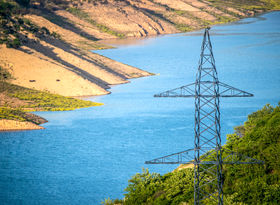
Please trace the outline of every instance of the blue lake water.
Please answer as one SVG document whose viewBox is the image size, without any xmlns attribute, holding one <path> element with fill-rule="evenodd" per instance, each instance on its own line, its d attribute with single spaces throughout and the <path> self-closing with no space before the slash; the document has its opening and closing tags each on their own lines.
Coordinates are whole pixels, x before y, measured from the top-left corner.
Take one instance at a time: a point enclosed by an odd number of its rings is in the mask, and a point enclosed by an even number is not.
<svg viewBox="0 0 280 205">
<path fill-rule="evenodd" d="M 165 173 L 174 169 L 177 165 L 145 165 L 144 161 L 193 147 L 194 135 L 194 100 L 178 98 L 153 98 L 153 94 L 194 82 L 199 57 L 202 38 L 202 31 L 185 34 L 168 35 L 140 40 L 131 45 L 121 45 L 116 49 L 97 51 L 101 54 L 121 62 L 141 68 L 159 75 L 132 80 L 129 84 L 115 86 L 111 89 L 112 94 L 90 99 L 99 102 L 104 102 L 104 106 L 76 110 L 64 112 L 43 112 L 37 113 L 50 121 L 44 125 L 45 130 L 10 132 L 0 133 L 0 204 L 21 204 L 25 205 L 42 204 L 98 204 L 105 198 L 121 198 L 130 177 L 144 168 L 148 168 L 154 172 Z M 259 109 L 268 103 L 277 106 L 280 96 L 280 12 L 273 12 L 254 18 L 244 19 L 234 24 L 215 26 L 210 30 L 216 65 L 220 81 L 254 94 L 254 98 L 241 98 L 221 99 L 222 138 L 225 143 L 226 133 L 233 133 L 233 127 L 241 124 L 245 121 L 248 114 Z"/>
</svg>

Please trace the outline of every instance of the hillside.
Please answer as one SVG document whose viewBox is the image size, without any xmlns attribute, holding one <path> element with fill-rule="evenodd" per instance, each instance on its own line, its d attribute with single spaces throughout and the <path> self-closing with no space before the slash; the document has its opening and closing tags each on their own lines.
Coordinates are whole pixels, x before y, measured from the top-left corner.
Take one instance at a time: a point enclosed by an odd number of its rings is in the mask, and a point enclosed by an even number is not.
<svg viewBox="0 0 280 205">
<path fill-rule="evenodd" d="M 0 93 L 1 107 L 5 108 L 3 112 L 8 115 L 5 109 L 22 108 L 21 103 L 25 104 L 24 100 L 17 98 L 16 102 L 20 101 L 18 108 L 11 106 L 10 90 L 4 89 L 16 85 L 23 90 L 28 90 L 27 95 L 40 98 L 42 94 L 48 96 L 52 94 L 66 96 L 92 96 L 108 94 L 111 85 L 127 83 L 129 79 L 151 75 L 150 73 L 91 52 L 90 50 L 111 48 L 102 44 L 99 40 L 127 38 L 132 37 L 144 37 L 154 35 L 184 32 L 198 29 L 215 24 L 226 23 L 267 11 L 279 9 L 280 0 L 146 0 L 0 0 L 0 81 L 8 84 L 11 86 L 3 86 Z M 31 102 L 35 102 L 32 108 L 43 110 L 36 101 L 32 98 Z M 41 104 L 49 104 L 49 99 L 41 98 Z M 74 103 L 71 109 L 82 107 Z M 60 104 L 56 109 L 65 109 L 64 105 Z M 11 111 L 19 114 L 18 118 L 22 119 L 22 113 Z M 1 119 L 8 119 L 7 115 L 1 115 Z M 56 98 L 49 97 L 54 101 L 50 102 L 55 104 Z M 27 111 L 24 106 L 22 111 Z M 74 102 L 74 98 L 69 101 Z M 27 122 L 29 118 L 24 118 Z"/>
<path fill-rule="evenodd" d="M 0 67 L 12 74 L 11 83 L 26 87 L 68 96 L 80 96 L 109 94 L 110 85 L 128 83 L 126 79 L 150 75 L 150 73 L 135 68 L 112 60 L 89 51 L 91 49 L 101 49 L 110 47 L 101 44 L 98 40 L 134 37 L 143 37 L 153 35 L 184 32 L 215 24 L 231 22 L 258 13 L 275 9 L 279 9 L 280 0 L 256 0 L 252 1 L 246 0 L 239 1 L 234 0 L 152 0 L 44 0 L 0 0 L 0 15 L 1 19 L 0 38 Z"/>
<path fill-rule="evenodd" d="M 276 205 L 280 203 L 280 162 L 279 158 L 280 154 L 280 103 L 275 107 L 268 105 L 257 111 L 249 115 L 247 121 L 241 126 L 235 127 L 235 133 L 227 135 L 227 141 L 224 147 L 231 150 L 239 153 L 243 155 L 252 157 L 256 159 L 263 160 L 266 164 L 250 165 L 223 165 L 224 179 L 224 204 L 229 205 L 263 204 Z M 192 167 L 179 166 L 181 167 L 173 172 L 162 175 L 155 173 L 151 173 L 147 170 L 143 170 L 143 173 L 138 173 L 129 180 L 129 184 L 126 189 L 125 200 L 118 200 L 113 201 L 109 199 L 104 200 L 104 204 L 108 205 L 117 204 L 132 205 L 136 204 L 147 205 L 169 204 L 173 205 L 182 204 L 193 204 L 193 184 L 194 172 Z M 206 204 L 212 204 L 210 201 Z"/>
<path fill-rule="evenodd" d="M 7 1 L 1 0 L 0 14 L 1 16 L 1 26 L 0 35 L 2 44 L 0 47 L 0 67 L 11 74 L 10 82 L 17 85 L 63 95 L 66 96 L 78 96 L 101 95 L 110 93 L 107 89 L 116 84 L 127 83 L 127 79 L 132 78 L 150 75 L 149 73 L 90 52 L 88 49 L 107 48 L 98 43 L 93 35 L 82 31 L 78 26 L 83 24 L 83 22 L 75 22 L 55 13 L 64 11 L 69 14 L 64 8 L 57 7 L 53 2 L 48 2 L 43 5 L 38 5 L 38 1 L 31 2 L 25 6 L 18 4 L 14 1 Z"/>
</svg>

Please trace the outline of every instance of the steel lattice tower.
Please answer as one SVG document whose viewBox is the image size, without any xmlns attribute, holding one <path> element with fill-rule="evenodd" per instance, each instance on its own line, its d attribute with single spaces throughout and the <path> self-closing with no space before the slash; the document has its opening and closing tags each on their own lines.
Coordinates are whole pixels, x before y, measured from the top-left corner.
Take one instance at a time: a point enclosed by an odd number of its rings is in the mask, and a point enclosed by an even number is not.
<svg viewBox="0 0 280 205">
<path fill-rule="evenodd" d="M 155 97 L 195 97 L 195 130 L 194 148 L 162 157 L 149 161 L 144 162 L 147 164 L 183 164 L 194 163 L 194 205 L 202 204 L 213 201 L 220 205 L 223 205 L 223 187 L 222 168 L 223 164 L 247 164 L 264 163 L 258 160 L 235 153 L 229 150 L 225 150 L 221 145 L 220 106 L 220 97 L 252 97 L 253 95 L 247 92 L 238 89 L 223 83 L 219 82 L 212 49 L 209 32 L 209 28 L 205 28 L 198 69 L 195 83 L 190 84 L 155 95 Z M 189 156 L 193 151 L 194 157 Z"/>
</svg>

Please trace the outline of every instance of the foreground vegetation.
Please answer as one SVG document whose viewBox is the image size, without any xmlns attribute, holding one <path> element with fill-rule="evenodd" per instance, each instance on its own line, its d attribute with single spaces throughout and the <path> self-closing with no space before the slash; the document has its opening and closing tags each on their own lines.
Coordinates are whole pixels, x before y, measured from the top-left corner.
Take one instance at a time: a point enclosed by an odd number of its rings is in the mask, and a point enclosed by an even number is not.
<svg viewBox="0 0 280 205">
<path fill-rule="evenodd" d="M 224 198 L 225 204 L 232 205 L 260 204 L 275 205 L 280 204 L 280 162 L 279 158 L 280 154 L 280 104 L 274 108 L 268 104 L 260 110 L 249 115 L 247 121 L 241 126 L 235 128 L 235 133 L 228 135 L 226 144 L 224 146 L 228 149 L 253 158 L 262 160 L 266 163 L 263 165 L 224 165 Z M 115 200 L 107 199 L 102 203 L 108 205 L 113 204 L 136 205 L 164 205 L 193 204 L 193 168 L 188 168 L 181 170 L 166 174 L 162 176 L 156 173 L 150 173 L 147 169 L 142 172 L 135 175 L 129 180 L 129 184 L 125 190 L 126 192 L 124 200 Z"/>
</svg>

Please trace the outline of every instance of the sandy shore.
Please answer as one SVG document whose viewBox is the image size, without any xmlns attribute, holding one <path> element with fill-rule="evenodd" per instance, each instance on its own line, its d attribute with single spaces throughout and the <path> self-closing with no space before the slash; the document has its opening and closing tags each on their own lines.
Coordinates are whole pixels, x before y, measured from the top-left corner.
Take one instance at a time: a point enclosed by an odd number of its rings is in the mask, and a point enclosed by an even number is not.
<svg viewBox="0 0 280 205">
<path fill-rule="evenodd" d="M 44 129 L 44 127 L 37 125 L 31 122 L 23 122 L 14 120 L 10 120 L 2 119 L 0 121 L 0 131 L 10 131 L 25 130 L 29 130 Z"/>
</svg>

